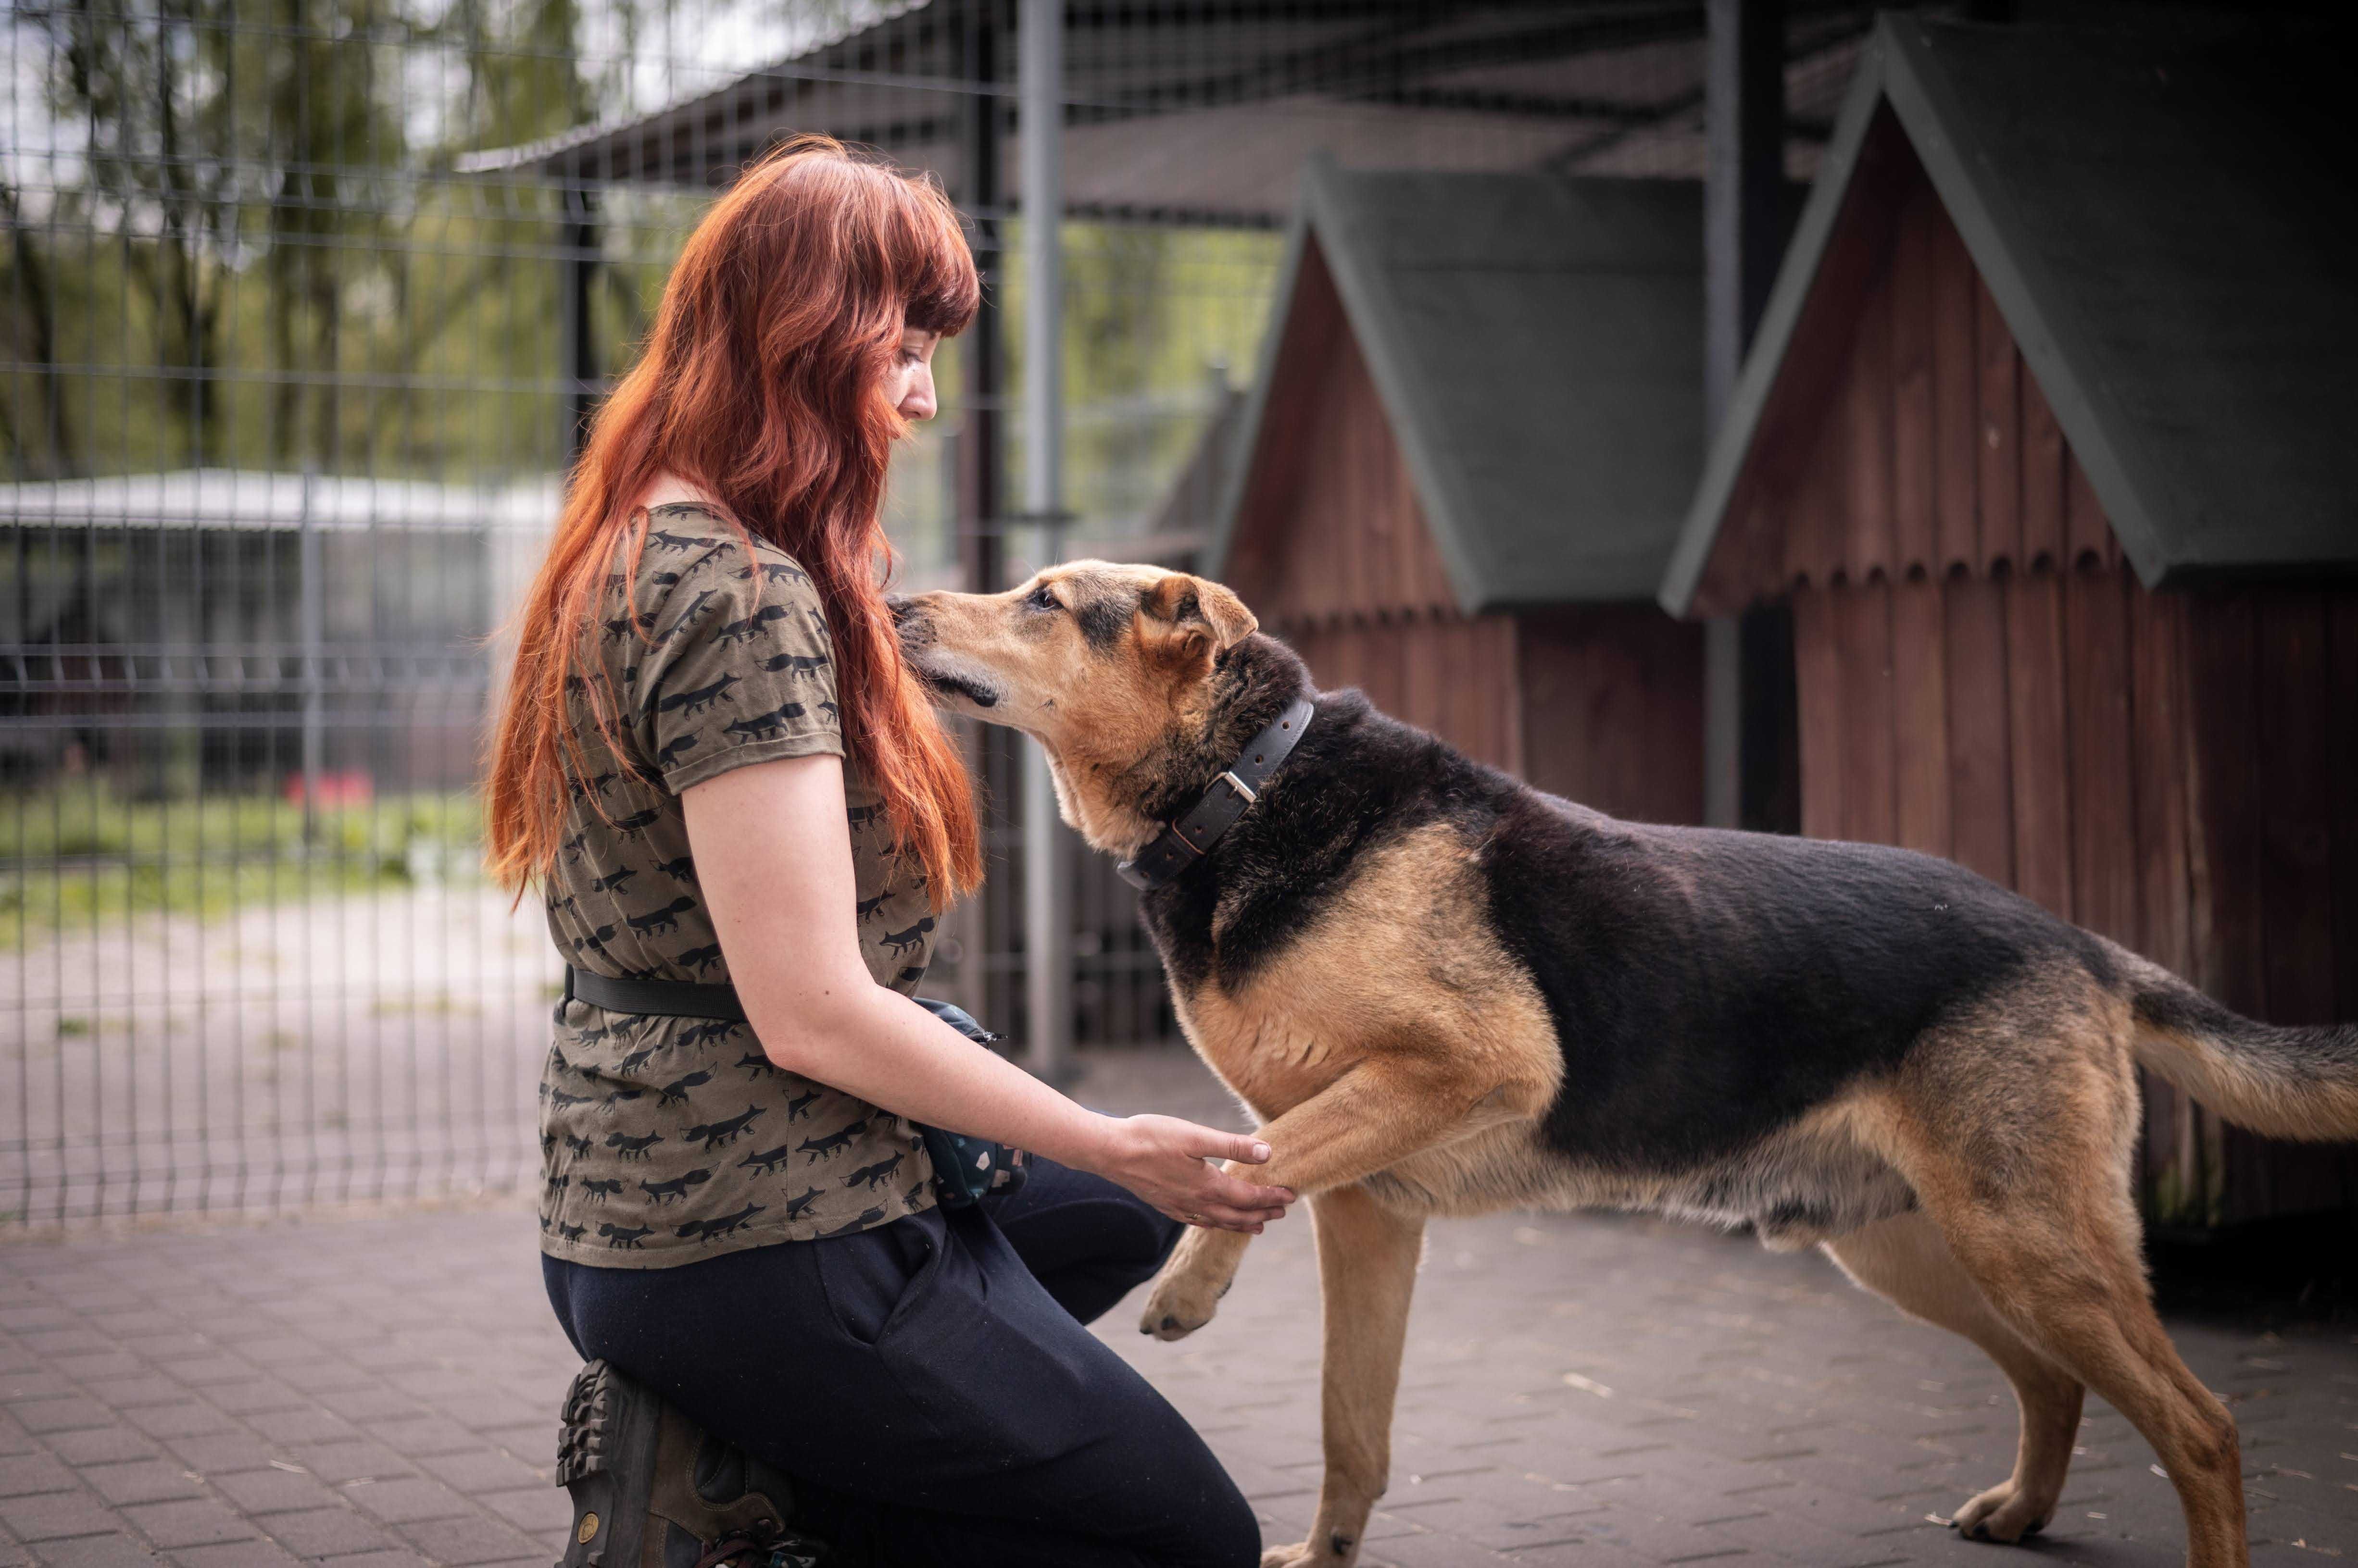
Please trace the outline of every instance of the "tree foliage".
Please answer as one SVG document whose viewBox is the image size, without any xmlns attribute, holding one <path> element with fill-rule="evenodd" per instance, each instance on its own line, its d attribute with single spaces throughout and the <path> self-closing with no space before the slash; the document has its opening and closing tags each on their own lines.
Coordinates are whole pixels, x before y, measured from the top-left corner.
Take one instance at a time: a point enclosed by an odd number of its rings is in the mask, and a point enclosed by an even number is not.
<svg viewBox="0 0 2358 1568">
<path fill-rule="evenodd" d="M 560 467 L 565 444 L 558 315 L 566 191 L 540 177 L 460 177 L 451 171 L 460 153 L 526 143 L 674 97 L 744 64 L 741 54 L 682 79 L 673 54 L 687 38 L 724 56 L 729 27 L 780 6 L 753 0 L 33 0 L 12 10 L 15 139 L 0 146 L 0 453 L 17 478 L 228 466 L 468 481 Z M 1213 379 L 1249 369 L 1276 253 L 1273 236 L 1073 225 L 1066 227 L 1067 495 L 1099 529 L 1144 517 L 1217 401 Z M 697 193 L 600 192 L 594 329 L 608 372 L 627 357 L 702 198 Z M 949 553 L 947 463 L 937 437 L 901 464 L 894 514 L 919 557 Z M 788 32 L 841 26 L 865 0 L 799 0 Z M 1018 347 L 1024 300 L 1011 277 L 1000 289 Z"/>
<path fill-rule="evenodd" d="M 457 152 L 549 135 L 591 118 L 600 86 L 584 68 L 577 0 L 459 0 L 431 10 L 412 0 L 70 0 L 13 13 L 17 57 L 38 62 L 38 103 L 18 104 L 15 121 L 45 128 L 38 145 L 9 146 L 0 198 L 11 241 L 0 268 L 0 326 L 14 368 L 0 383 L 0 439 L 17 472 L 31 476 L 215 464 L 436 474 L 551 465 L 558 438 L 546 411 L 553 345 L 554 192 L 448 178 Z"/>
</svg>

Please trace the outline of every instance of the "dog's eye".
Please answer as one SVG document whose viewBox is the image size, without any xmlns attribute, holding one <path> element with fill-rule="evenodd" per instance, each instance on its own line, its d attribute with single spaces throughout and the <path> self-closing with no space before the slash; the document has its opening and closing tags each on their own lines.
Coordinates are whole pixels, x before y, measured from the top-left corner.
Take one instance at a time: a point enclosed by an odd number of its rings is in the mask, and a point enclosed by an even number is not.
<svg viewBox="0 0 2358 1568">
<path fill-rule="evenodd" d="M 1045 611 L 1055 611 L 1063 609 L 1062 605 L 1055 598 L 1049 585 L 1044 583 L 1034 589 L 1027 597 L 1025 602 L 1029 609 Z"/>
</svg>

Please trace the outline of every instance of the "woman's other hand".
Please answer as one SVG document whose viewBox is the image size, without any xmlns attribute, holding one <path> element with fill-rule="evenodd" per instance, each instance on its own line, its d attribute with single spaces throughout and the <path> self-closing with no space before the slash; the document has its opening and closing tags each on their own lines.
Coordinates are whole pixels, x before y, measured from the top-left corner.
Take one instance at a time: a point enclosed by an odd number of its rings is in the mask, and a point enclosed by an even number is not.
<svg viewBox="0 0 2358 1568">
<path fill-rule="evenodd" d="M 1102 1148 L 1092 1162 L 1093 1170 L 1135 1193 L 1167 1216 L 1196 1226 L 1259 1234 L 1267 1222 L 1282 1217 L 1296 1195 L 1286 1188 L 1257 1184 L 1239 1178 L 1207 1162 L 1221 1158 L 1240 1165 L 1262 1164 L 1270 1156 L 1269 1145 L 1249 1135 L 1224 1132 L 1168 1116 L 1143 1114 L 1105 1119 Z"/>
</svg>

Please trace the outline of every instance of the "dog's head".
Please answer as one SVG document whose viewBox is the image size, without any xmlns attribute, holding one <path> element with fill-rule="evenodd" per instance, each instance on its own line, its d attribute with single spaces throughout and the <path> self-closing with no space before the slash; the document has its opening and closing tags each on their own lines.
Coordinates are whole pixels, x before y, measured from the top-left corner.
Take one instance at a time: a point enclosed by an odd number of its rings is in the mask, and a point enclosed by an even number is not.
<svg viewBox="0 0 2358 1568">
<path fill-rule="evenodd" d="M 1163 568 L 1084 560 L 1053 566 L 1004 594 L 982 595 L 939 592 L 892 601 L 896 622 L 909 663 L 944 708 L 1029 732 L 1047 750 L 1066 819 L 1099 848 L 1123 849 L 1139 842 L 1140 773 L 1200 740 L 1209 712 L 1218 656 L 1256 631 L 1257 620 L 1234 593 L 1216 582 Z"/>
</svg>

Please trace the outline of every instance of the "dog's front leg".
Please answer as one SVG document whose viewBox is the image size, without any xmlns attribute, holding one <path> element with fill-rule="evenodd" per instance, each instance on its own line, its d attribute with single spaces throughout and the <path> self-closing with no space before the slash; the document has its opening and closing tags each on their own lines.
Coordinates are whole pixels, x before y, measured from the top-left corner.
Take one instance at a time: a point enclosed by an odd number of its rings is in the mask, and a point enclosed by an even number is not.
<svg viewBox="0 0 2358 1568">
<path fill-rule="evenodd" d="M 1422 1150 L 1459 1140 L 1506 1121 L 1536 1115 L 1552 1092 L 1552 1083 L 1491 1080 L 1488 1074 L 1468 1076 L 1465 1058 L 1430 1051 L 1418 1055 L 1367 1055 L 1319 1093 L 1263 1125 L 1257 1134 L 1271 1146 L 1271 1159 L 1260 1167 L 1228 1162 L 1228 1173 L 1251 1182 L 1288 1188 L 1305 1197 L 1356 1183 Z M 1249 1237 L 1235 1232 L 1193 1229 L 1184 1238 L 1154 1284 L 1141 1323 L 1141 1332 L 1174 1341 L 1206 1325 L 1231 1282 Z"/>
<path fill-rule="evenodd" d="M 1247 1233 L 1192 1226 L 1185 1231 L 1154 1283 L 1141 1322 L 1141 1331 L 1167 1341 L 1182 1338 L 1210 1320 L 1219 1299 L 1228 1289 L 1251 1236 Z M 1230 1170 L 1252 1181 L 1251 1167 L 1229 1166 Z"/>
<path fill-rule="evenodd" d="M 1387 1210 L 1358 1184 L 1327 1190 L 1311 1198 L 1321 1274 L 1324 1321 L 1322 1422 L 1325 1471 L 1313 1527 L 1306 1541 L 1265 1552 L 1261 1568 L 1347 1568 L 1357 1555 L 1370 1510 L 1388 1485 L 1390 1428 L 1411 1300 L 1422 1242 L 1423 1220 Z"/>
</svg>

